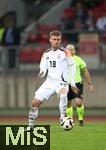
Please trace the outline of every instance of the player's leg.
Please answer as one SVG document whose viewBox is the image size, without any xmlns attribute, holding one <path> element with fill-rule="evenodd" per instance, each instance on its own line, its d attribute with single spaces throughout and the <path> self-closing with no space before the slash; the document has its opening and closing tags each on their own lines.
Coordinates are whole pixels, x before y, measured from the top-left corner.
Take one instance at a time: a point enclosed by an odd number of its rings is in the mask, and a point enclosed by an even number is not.
<svg viewBox="0 0 106 150">
<path fill-rule="evenodd" d="M 73 113 L 72 100 L 68 100 L 68 103 L 66 111 L 66 116 L 69 117 L 73 118 Z"/>
<path fill-rule="evenodd" d="M 32 102 L 32 103 L 29 114 L 29 127 L 33 128 L 35 120 L 37 119 L 38 115 L 38 111 L 39 107 L 42 103 L 43 102 L 39 99 L 35 98 L 34 99 Z"/>
<path fill-rule="evenodd" d="M 69 90 L 67 95 L 68 101 L 66 112 L 66 116 L 69 117 L 73 118 L 73 113 L 72 100 L 74 98 L 74 94 L 71 88 L 71 86 L 69 86 Z"/>
<path fill-rule="evenodd" d="M 68 86 L 66 86 L 62 87 L 59 91 L 59 97 L 60 99 L 59 103 L 60 117 L 60 123 L 61 123 L 63 119 L 66 115 L 67 102 L 67 98 Z"/>
<path fill-rule="evenodd" d="M 76 98 L 77 110 L 78 118 L 79 122 L 79 126 L 80 124 L 82 126 L 83 125 L 84 115 L 84 106 L 82 102 L 82 99 L 80 98 Z"/>
<path fill-rule="evenodd" d="M 79 123 L 79 125 L 83 126 L 81 125 L 83 125 L 84 115 L 84 107 L 82 99 L 83 101 L 83 84 L 82 83 L 78 83 L 77 86 L 79 90 L 79 92 L 80 93 L 76 94 L 76 98 L 75 98 L 77 106 L 77 111 Z"/>
<path fill-rule="evenodd" d="M 29 114 L 29 126 L 32 127 L 34 126 L 34 123 L 38 116 L 38 110 L 40 105 L 51 96 L 54 92 L 55 91 L 51 88 L 52 87 L 48 88 L 48 82 L 44 82 L 41 86 L 35 93 L 35 97 L 33 101 L 32 100 L 32 104 Z"/>
</svg>

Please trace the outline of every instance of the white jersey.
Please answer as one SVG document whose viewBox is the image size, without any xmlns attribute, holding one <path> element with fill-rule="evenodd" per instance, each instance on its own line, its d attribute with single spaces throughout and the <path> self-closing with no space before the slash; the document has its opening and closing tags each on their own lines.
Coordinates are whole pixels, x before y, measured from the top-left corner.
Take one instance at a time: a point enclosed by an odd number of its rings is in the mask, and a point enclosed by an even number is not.
<svg viewBox="0 0 106 150">
<path fill-rule="evenodd" d="M 47 77 L 55 80 L 66 81 L 67 83 L 68 79 L 68 68 L 73 66 L 75 69 L 75 64 L 73 58 L 68 56 L 65 50 L 59 49 L 58 49 L 55 51 L 54 51 L 51 49 L 47 50 L 43 55 L 40 63 L 40 72 L 43 72 L 44 74 L 45 75 L 48 70 L 48 72 Z M 74 81 L 75 83 L 74 79 L 72 79 L 73 81 L 72 80 L 73 84 L 72 82 L 73 86 L 75 84 Z M 73 72 L 75 72 L 74 69 Z"/>
</svg>

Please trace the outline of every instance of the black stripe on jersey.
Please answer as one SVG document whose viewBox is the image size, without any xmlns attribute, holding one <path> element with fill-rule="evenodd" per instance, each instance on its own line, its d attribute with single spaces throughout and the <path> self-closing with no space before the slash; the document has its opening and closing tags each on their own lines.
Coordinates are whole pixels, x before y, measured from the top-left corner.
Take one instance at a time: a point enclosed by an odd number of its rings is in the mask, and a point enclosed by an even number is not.
<svg viewBox="0 0 106 150">
<path fill-rule="evenodd" d="M 73 63 L 74 64 L 69 64 L 69 66 L 71 66 L 75 64 Z"/>
<path fill-rule="evenodd" d="M 65 51 L 65 49 L 62 45 L 59 49 L 62 51 Z"/>
<path fill-rule="evenodd" d="M 49 49 L 48 49 L 45 51 L 43 52 L 45 53 L 49 52 L 51 49 L 50 47 Z"/>
<path fill-rule="evenodd" d="M 65 49 L 65 48 L 61 46 L 62 47 L 58 48 L 59 50 L 64 51 Z M 48 51 L 52 50 L 52 48 L 50 48 L 45 51 L 43 52 L 45 53 L 50 52 Z"/>
<path fill-rule="evenodd" d="M 64 80 L 63 73 L 62 73 L 61 77 L 62 81 L 66 82 L 68 82 Z"/>
</svg>

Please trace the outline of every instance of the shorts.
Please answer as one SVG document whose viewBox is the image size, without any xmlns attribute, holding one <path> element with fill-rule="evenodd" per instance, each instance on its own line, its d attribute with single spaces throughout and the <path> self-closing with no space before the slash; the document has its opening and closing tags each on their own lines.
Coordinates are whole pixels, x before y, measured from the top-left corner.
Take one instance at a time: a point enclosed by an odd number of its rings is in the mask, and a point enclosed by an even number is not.
<svg viewBox="0 0 106 150">
<path fill-rule="evenodd" d="M 55 93 L 57 93 L 58 94 L 61 88 L 66 88 L 68 94 L 68 84 L 64 82 L 51 79 L 47 78 L 45 81 L 35 93 L 35 97 L 34 98 L 41 100 L 43 103 L 44 100 L 48 100 L 49 97 Z"/>
<path fill-rule="evenodd" d="M 77 88 L 79 89 L 79 93 L 77 94 L 73 92 L 70 85 L 69 86 L 69 91 L 67 95 L 68 99 L 68 101 L 74 99 L 75 98 L 79 98 L 83 99 L 83 83 L 76 83 Z"/>
</svg>

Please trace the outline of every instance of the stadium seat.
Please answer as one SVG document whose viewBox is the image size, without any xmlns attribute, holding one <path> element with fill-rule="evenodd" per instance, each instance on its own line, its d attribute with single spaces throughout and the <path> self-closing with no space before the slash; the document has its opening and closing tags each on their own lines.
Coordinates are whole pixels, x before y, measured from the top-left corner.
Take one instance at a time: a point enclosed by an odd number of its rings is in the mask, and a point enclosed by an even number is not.
<svg viewBox="0 0 106 150">
<path fill-rule="evenodd" d="M 21 50 L 19 54 L 19 62 L 22 63 L 32 63 L 39 62 L 43 53 L 45 50 L 44 48 L 35 48 L 37 49 L 33 48 L 25 48 L 21 49 Z"/>
<path fill-rule="evenodd" d="M 103 11 L 104 11 L 102 7 L 96 7 L 98 8 L 94 8 L 93 11 L 94 15 L 96 19 L 102 16 Z"/>
<path fill-rule="evenodd" d="M 19 55 L 19 62 L 22 63 L 26 63 L 31 62 L 31 57 L 30 56 L 32 49 L 30 48 L 24 48 L 20 50 Z"/>
<path fill-rule="evenodd" d="M 64 15 L 70 18 L 73 18 L 75 15 L 75 8 L 71 7 L 69 8 L 65 8 L 64 11 Z"/>
<path fill-rule="evenodd" d="M 43 32 L 44 30 L 44 32 L 49 30 L 49 25 L 45 24 L 39 24 L 37 25 L 37 29 L 39 32 Z"/>
<path fill-rule="evenodd" d="M 37 38 L 38 43 L 41 45 L 49 44 L 48 43 L 48 34 L 46 33 L 38 33 Z"/>
<path fill-rule="evenodd" d="M 59 30 L 60 28 L 60 24 L 54 24 L 50 26 L 50 29 L 53 30 Z"/>
<path fill-rule="evenodd" d="M 32 42 L 37 42 L 37 35 L 33 33 L 32 33 L 30 34 L 29 34 L 27 38 L 27 42 L 34 43 Z"/>
<path fill-rule="evenodd" d="M 31 62 L 39 62 L 41 58 L 42 54 L 42 52 L 38 51 L 32 51 L 31 54 Z"/>
</svg>

